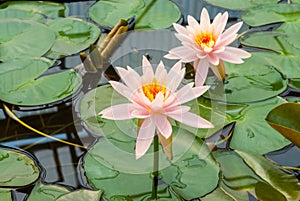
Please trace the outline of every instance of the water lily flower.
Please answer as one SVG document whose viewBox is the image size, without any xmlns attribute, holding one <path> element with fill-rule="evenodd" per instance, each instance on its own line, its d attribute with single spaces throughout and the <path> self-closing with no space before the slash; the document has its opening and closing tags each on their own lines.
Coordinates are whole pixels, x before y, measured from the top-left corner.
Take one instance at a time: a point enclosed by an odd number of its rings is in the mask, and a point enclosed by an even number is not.
<svg viewBox="0 0 300 201">
<path fill-rule="evenodd" d="M 171 59 L 179 59 L 183 62 L 193 62 L 195 73 L 195 82 L 196 86 L 200 86 L 204 84 L 207 76 L 209 67 L 219 79 L 223 80 L 225 77 L 225 72 L 224 61 L 236 64 L 244 63 L 242 59 L 250 57 L 251 54 L 241 49 L 227 46 L 237 38 L 238 34 L 237 34 L 243 23 L 239 22 L 233 25 L 224 31 L 228 18 L 228 13 L 226 12 L 223 14 L 219 13 L 214 19 L 212 23 L 210 23 L 210 18 L 207 10 L 203 8 L 200 19 L 200 23 L 197 22 L 196 19 L 191 16 L 187 16 L 188 24 L 185 28 L 178 24 L 174 23 L 173 26 L 178 33 L 175 34 L 177 38 L 181 41 L 182 46 L 176 47 L 170 50 L 168 54 L 164 57 Z"/>
<path fill-rule="evenodd" d="M 172 131 L 172 127 L 169 118 L 173 119 L 187 125 L 198 128 L 210 128 L 214 126 L 208 121 L 193 113 L 189 112 L 190 107 L 181 105 L 198 97 L 208 90 L 208 86 L 193 87 L 194 83 L 188 84 L 177 90 L 185 74 L 185 69 L 181 69 L 181 61 L 177 62 L 168 73 L 163 63 L 160 62 L 155 72 L 146 57 L 143 57 L 142 64 L 142 77 L 128 65 L 126 69 L 119 67 L 116 68 L 124 84 L 116 81 L 110 81 L 111 86 L 120 94 L 128 99 L 129 103 L 120 104 L 111 106 L 103 110 L 98 114 L 105 118 L 115 120 L 123 120 L 127 119 L 138 118 L 140 123 L 136 142 L 135 151 L 137 159 L 144 155 L 150 146 L 156 133 L 163 147 L 167 144 L 167 140 L 171 139 Z"/>
</svg>

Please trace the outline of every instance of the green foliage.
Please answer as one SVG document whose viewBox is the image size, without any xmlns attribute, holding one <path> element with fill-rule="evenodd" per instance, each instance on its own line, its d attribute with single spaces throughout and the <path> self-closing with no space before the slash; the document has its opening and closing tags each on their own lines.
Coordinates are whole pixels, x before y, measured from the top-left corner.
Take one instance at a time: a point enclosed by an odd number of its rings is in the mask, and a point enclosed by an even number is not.
<svg viewBox="0 0 300 201">
<path fill-rule="evenodd" d="M 3 149 L 0 149 L 0 187 L 9 187 L 11 188 L 24 186 L 28 185 L 32 183 L 38 179 L 40 175 L 40 171 L 35 162 L 32 158 L 25 154 L 19 151 L 10 150 L 1 148 Z"/>
<path fill-rule="evenodd" d="M 127 19 L 131 17 L 136 17 L 136 22 L 135 29 L 160 29 L 167 28 L 171 26 L 173 22 L 177 22 L 181 16 L 179 8 L 172 1 L 166 0 L 137 0 L 125 1 L 119 0 L 113 1 L 107 0 L 103 0 L 98 2 L 91 7 L 89 11 L 89 15 L 92 20 L 103 26 L 113 26 L 117 23 L 119 19 Z"/>
<path fill-rule="evenodd" d="M 204 0 L 208 3 L 217 6 L 222 7 L 233 10 L 245 10 L 250 9 L 259 5 L 261 5 L 268 4 L 266 5 L 277 3 L 278 0 L 230 0 L 232 1 L 224 0 Z"/>
</svg>

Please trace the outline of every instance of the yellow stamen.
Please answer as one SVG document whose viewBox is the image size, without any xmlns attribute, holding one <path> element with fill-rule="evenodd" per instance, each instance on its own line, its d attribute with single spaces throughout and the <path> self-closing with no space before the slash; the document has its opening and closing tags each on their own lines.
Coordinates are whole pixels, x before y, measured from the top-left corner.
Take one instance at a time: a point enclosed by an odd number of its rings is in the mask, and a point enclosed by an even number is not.
<svg viewBox="0 0 300 201">
<path fill-rule="evenodd" d="M 153 83 L 149 83 L 142 86 L 142 89 L 145 95 L 151 102 L 155 99 L 156 96 L 160 91 L 165 97 L 166 93 L 166 89 L 165 85 L 160 85 L 162 84 L 158 83 L 156 79 L 154 78 L 152 82 Z"/>
<path fill-rule="evenodd" d="M 206 33 L 202 32 L 200 32 L 197 36 L 196 34 L 195 40 L 196 44 L 201 48 L 202 48 L 202 49 L 206 47 L 211 48 L 215 45 L 216 37 L 212 32 L 210 32 L 206 31 Z"/>
</svg>

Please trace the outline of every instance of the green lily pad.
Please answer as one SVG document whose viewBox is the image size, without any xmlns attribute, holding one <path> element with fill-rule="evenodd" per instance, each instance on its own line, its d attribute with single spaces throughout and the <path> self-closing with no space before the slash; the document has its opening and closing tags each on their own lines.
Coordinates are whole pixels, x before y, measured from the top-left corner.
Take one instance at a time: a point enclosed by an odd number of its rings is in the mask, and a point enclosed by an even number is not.
<svg viewBox="0 0 300 201">
<path fill-rule="evenodd" d="M 41 58 L 34 58 L 32 59 L 24 59 L 14 60 L 10 62 L 0 63 L 0 84 L 1 82 L 0 91 L 0 99 L 6 102 L 13 104 L 26 106 L 41 105 L 50 103 L 61 100 L 71 95 L 81 86 L 82 80 L 79 74 L 72 70 L 68 70 L 63 72 L 41 76 L 54 62 L 47 59 Z"/>
<path fill-rule="evenodd" d="M 263 154 L 276 150 L 280 149 L 291 143 L 279 133 L 270 126 L 268 124 L 265 120 L 268 113 L 275 107 L 285 102 L 283 99 L 276 97 L 268 100 L 250 104 L 248 107 L 241 111 L 241 115 L 239 119 L 236 119 L 236 123 L 233 135 L 230 143 L 230 147 L 234 149 Z"/>
<path fill-rule="evenodd" d="M 219 188 L 217 188 L 212 192 L 204 197 L 201 198 L 201 201 L 214 201 L 218 200 L 227 201 L 236 201 L 236 199 L 235 199 L 221 188 L 217 187 Z"/>
<path fill-rule="evenodd" d="M 96 191 L 81 189 L 83 190 L 79 190 L 63 195 L 56 200 L 57 201 L 68 201 L 72 200 L 81 201 L 87 201 L 85 200 L 92 201 L 99 201 L 101 197 L 102 193 L 102 191 L 100 190 Z"/>
<path fill-rule="evenodd" d="M 180 19 L 181 13 L 178 7 L 172 1 L 166 0 L 152 1 L 154 0 L 135 0 L 127 1 L 117 0 L 113 1 L 107 0 L 103 0 L 98 2 L 91 7 L 89 11 L 89 17 L 94 21 L 103 26 L 113 26 L 121 19 L 127 19 L 134 16 L 136 17 L 136 22 L 135 29 L 161 29 L 169 27 Z"/>
<path fill-rule="evenodd" d="M 45 25 L 37 22 L 17 19 L 0 19 L 0 29 L 2 30 L 0 33 L 0 61 L 8 61 L 12 59 L 26 57 L 30 57 L 41 56 L 45 54 L 49 50 L 53 44 L 55 40 L 55 33 Z"/>
<path fill-rule="evenodd" d="M 32 183 L 38 179 L 40 174 L 40 171 L 35 162 L 32 158 L 25 154 L 19 151 L 8 150 L 4 148 L 0 149 L 0 187 L 19 187 L 28 185 Z"/>
<path fill-rule="evenodd" d="M 17 9 L 21 10 L 28 11 L 45 15 L 52 18 L 61 17 L 67 16 L 68 12 L 68 9 L 64 4 L 52 2 L 43 1 L 8 1 L 0 5 L 0 9 Z"/>
<path fill-rule="evenodd" d="M 300 147 L 300 125 L 299 121 L 294 117 L 296 117 L 300 116 L 300 104 L 296 103 L 287 103 L 280 105 L 270 111 L 266 119 L 270 125 L 288 139 L 292 142 L 299 147 Z"/>
<path fill-rule="evenodd" d="M 296 89 L 300 89 L 300 79 L 290 79 L 289 82 L 289 86 Z"/>
<path fill-rule="evenodd" d="M 77 53 L 87 48 L 97 40 L 100 34 L 100 30 L 97 26 L 93 24 L 80 19 L 74 18 L 60 18 L 48 22 L 47 24 L 49 28 L 56 32 L 56 38 L 55 42 L 47 56 L 53 58 L 61 57 Z"/>
<path fill-rule="evenodd" d="M 251 26 L 258 26 L 275 23 L 282 22 L 291 21 L 295 21 L 299 20 L 300 14 L 300 5 L 298 4 L 266 4 L 268 5 L 263 5 L 252 8 L 244 12 L 242 16 L 242 20 L 246 23 Z"/>
<path fill-rule="evenodd" d="M 40 183 L 37 183 L 29 195 L 27 199 L 27 201 L 35 201 L 39 200 L 48 201 L 52 201 L 57 199 L 61 196 L 70 193 L 70 191 L 64 187 L 56 185 L 46 185 L 42 183 L 38 182 Z"/>
<path fill-rule="evenodd" d="M 0 195 L 1 199 L 5 200 L 6 201 L 13 201 L 12 198 L 11 190 L 5 189 L 0 189 Z"/>
<path fill-rule="evenodd" d="M 286 172 L 276 165 L 271 161 L 258 154 L 256 154 L 249 152 L 236 151 L 243 159 L 251 169 L 274 189 L 285 197 L 287 201 L 292 201 L 299 200 L 300 198 L 300 188 L 298 179 L 293 175 Z"/>
<path fill-rule="evenodd" d="M 43 22 L 47 19 L 42 15 L 40 14 L 35 12 L 23 10 L 17 9 L 0 9 L 0 19 L 14 18 L 26 20 L 31 20 L 41 22 Z"/>
<path fill-rule="evenodd" d="M 256 5 L 267 4 L 275 4 L 279 1 L 277 0 L 255 0 L 257 1 L 249 0 L 233 0 L 229 1 L 219 0 L 204 0 L 208 3 L 217 6 L 222 7 L 233 10 L 246 10 L 258 6 Z"/>
<path fill-rule="evenodd" d="M 220 81 L 214 76 L 208 77 L 205 84 L 211 86 L 208 92 L 204 93 L 204 97 L 210 98 L 211 97 L 216 100 L 226 101 L 230 103 L 240 103 L 253 102 L 267 99 L 276 96 L 285 90 L 287 86 L 287 81 L 280 72 L 273 67 L 266 63 L 262 63 L 256 59 L 256 55 L 253 54 L 251 58 L 245 60 L 244 64 L 237 64 L 225 63 L 226 70 L 227 72 L 227 76 L 224 83 Z"/>
</svg>

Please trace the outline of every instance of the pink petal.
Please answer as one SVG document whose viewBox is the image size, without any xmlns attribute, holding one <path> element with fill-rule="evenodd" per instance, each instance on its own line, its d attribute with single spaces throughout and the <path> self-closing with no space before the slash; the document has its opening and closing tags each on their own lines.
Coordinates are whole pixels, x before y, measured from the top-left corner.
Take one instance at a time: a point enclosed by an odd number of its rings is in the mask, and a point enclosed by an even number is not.
<svg viewBox="0 0 300 201">
<path fill-rule="evenodd" d="M 180 114 L 188 112 L 190 109 L 190 107 L 188 106 L 183 105 L 180 105 L 172 107 L 166 109 L 164 113 L 165 115 L 174 114 L 172 115 L 179 114 Z"/>
<path fill-rule="evenodd" d="M 224 30 L 227 23 L 228 17 L 228 12 L 225 12 L 221 17 L 219 22 L 217 23 L 218 22 L 213 23 L 213 25 L 215 28 L 215 32 L 216 36 L 219 36 Z"/>
<path fill-rule="evenodd" d="M 126 104 L 122 104 L 114 105 L 103 110 L 99 113 L 100 116 L 101 114 L 103 118 L 115 120 L 120 120 L 131 119 L 135 117 L 131 115 L 131 114 L 134 109 L 135 111 L 137 107 L 134 104 L 130 103 L 124 103 Z"/>
<path fill-rule="evenodd" d="M 160 84 L 165 84 L 166 82 L 167 76 L 167 72 L 162 61 L 161 60 L 157 68 L 155 73 L 155 77 Z"/>
<path fill-rule="evenodd" d="M 189 15 L 188 14 L 187 18 L 189 26 L 193 29 L 193 33 L 197 34 L 200 30 L 200 28 L 199 24 L 195 18 Z"/>
<path fill-rule="evenodd" d="M 149 148 L 153 140 L 153 138 L 155 134 L 155 125 L 151 118 L 146 118 L 148 119 L 145 119 L 140 128 L 139 133 L 137 137 L 135 149 L 136 155 L 136 159 L 138 159 L 144 155 Z"/>
<path fill-rule="evenodd" d="M 224 51 L 224 52 L 219 53 L 216 55 L 220 58 L 219 59 L 232 63 L 238 64 L 243 63 L 242 57 L 243 58 L 247 58 L 251 56 L 251 54 L 241 49 L 233 47 L 226 47 Z"/>
<path fill-rule="evenodd" d="M 131 114 L 133 117 L 140 119 L 144 119 L 150 117 L 150 113 L 145 109 L 144 108 L 140 109 L 137 109 L 132 111 Z"/>
<path fill-rule="evenodd" d="M 144 55 L 142 61 L 143 78 L 144 83 L 149 83 L 153 81 L 154 76 L 154 72 L 152 66 L 148 60 Z"/>
<path fill-rule="evenodd" d="M 183 35 L 187 35 L 188 33 L 185 27 L 182 26 L 176 23 L 173 23 L 173 26 L 175 30 L 179 33 Z"/>
<path fill-rule="evenodd" d="M 177 115 L 168 115 L 172 118 L 189 126 L 191 126 L 197 128 L 213 128 L 214 126 L 210 122 L 199 116 L 193 113 L 188 112 Z"/>
<path fill-rule="evenodd" d="M 207 59 L 209 62 L 210 63 L 214 65 L 218 65 L 219 64 L 219 60 L 218 56 L 215 55 L 217 54 L 212 53 L 210 54 L 208 54 Z"/>
<path fill-rule="evenodd" d="M 166 54 L 165 56 L 164 54 L 164 58 L 171 59 L 171 60 L 174 59 L 180 59 L 180 57 L 173 54 Z"/>
<path fill-rule="evenodd" d="M 214 65 L 210 66 L 211 69 L 216 77 L 220 80 L 222 80 L 222 76 L 221 76 L 217 67 L 218 66 L 212 66 Z"/>
<path fill-rule="evenodd" d="M 182 81 L 182 80 L 184 77 L 185 73 L 185 69 L 181 69 L 182 64 L 181 61 L 179 61 L 171 68 L 167 76 L 167 81 L 168 79 L 167 85 L 168 89 L 172 91 L 175 91 Z"/>
<path fill-rule="evenodd" d="M 220 41 L 217 43 L 216 43 L 215 47 L 217 48 L 223 46 L 229 45 L 231 43 L 236 39 L 237 35 L 237 33 L 243 24 L 243 22 L 238 22 L 240 23 L 237 23 L 233 25 L 226 30 L 224 32 L 221 36 Z"/>
<path fill-rule="evenodd" d="M 125 69 L 120 67 L 116 67 L 116 68 L 118 71 L 123 82 L 132 90 L 134 90 L 140 87 L 141 84 L 140 77 L 136 75 L 130 67 L 129 66 L 128 70 Z"/>
<path fill-rule="evenodd" d="M 207 12 L 206 8 L 203 8 L 201 13 L 200 22 L 200 29 L 202 32 L 206 32 L 206 29 L 207 31 L 210 25 L 210 19 L 208 11 Z"/>
<path fill-rule="evenodd" d="M 132 90 L 131 90 L 125 85 L 119 82 L 115 81 L 109 81 L 109 82 L 114 89 L 115 90 L 120 94 L 130 100 L 131 97 L 133 93 L 132 94 Z"/>
<path fill-rule="evenodd" d="M 188 35 L 176 34 L 175 33 L 176 38 L 180 40 L 181 42 L 185 42 L 183 43 L 190 45 L 188 46 L 192 46 L 194 44 L 194 40 L 190 37 Z"/>
<path fill-rule="evenodd" d="M 208 74 L 209 64 L 207 60 L 205 59 L 201 59 L 196 68 L 195 81 L 195 86 L 202 86 L 205 82 Z"/>
<path fill-rule="evenodd" d="M 157 115 L 153 115 L 152 118 L 155 123 L 156 127 L 161 134 L 167 139 L 171 136 L 172 132 L 172 127 L 169 121 L 165 115 L 161 115 L 159 114 Z"/>
<path fill-rule="evenodd" d="M 190 101 L 196 98 L 197 98 L 206 92 L 209 88 L 209 86 L 197 86 L 199 87 L 194 87 L 188 91 L 184 93 L 179 90 L 176 97 L 177 97 L 177 102 L 176 102 L 171 106 L 178 105 L 179 105 Z"/>
<path fill-rule="evenodd" d="M 164 96 L 161 91 L 160 93 L 159 91 L 158 95 L 157 93 L 155 98 L 151 103 L 151 110 L 154 112 L 158 112 L 162 109 L 164 101 Z"/>
<path fill-rule="evenodd" d="M 178 46 L 180 47 L 176 47 L 170 50 L 169 53 L 179 57 L 183 62 L 189 62 L 193 61 L 197 59 L 197 52 L 193 49 L 183 46 Z"/>
</svg>

